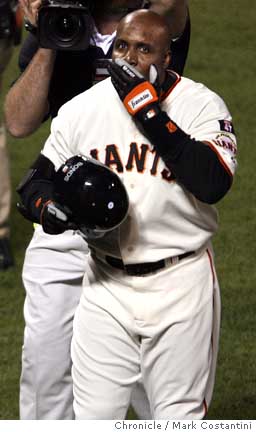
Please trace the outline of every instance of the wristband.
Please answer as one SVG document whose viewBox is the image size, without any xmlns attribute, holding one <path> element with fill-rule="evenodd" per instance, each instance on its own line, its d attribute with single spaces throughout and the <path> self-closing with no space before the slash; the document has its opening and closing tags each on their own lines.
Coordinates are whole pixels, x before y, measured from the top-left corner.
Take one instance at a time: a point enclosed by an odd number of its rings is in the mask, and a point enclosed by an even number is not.
<svg viewBox="0 0 256 432">
<path fill-rule="evenodd" d="M 188 135 L 177 126 L 169 117 L 166 112 L 160 110 L 151 117 L 151 119 L 148 115 L 146 119 L 145 113 L 141 123 L 145 134 L 148 138 L 151 143 L 156 149 L 163 160 L 175 163 L 179 157 L 183 150 L 186 145 L 187 141 L 191 140 L 189 135 Z"/>
<path fill-rule="evenodd" d="M 34 35 L 37 36 L 37 27 L 32 24 L 31 23 L 27 18 L 24 18 L 24 24 L 26 31 L 28 31 Z"/>
</svg>

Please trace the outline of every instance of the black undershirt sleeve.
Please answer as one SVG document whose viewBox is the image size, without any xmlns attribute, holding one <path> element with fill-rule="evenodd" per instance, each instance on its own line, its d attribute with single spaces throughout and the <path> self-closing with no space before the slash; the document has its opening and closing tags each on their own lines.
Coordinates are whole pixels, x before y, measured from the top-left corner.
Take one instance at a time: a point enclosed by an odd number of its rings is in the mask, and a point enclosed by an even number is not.
<svg viewBox="0 0 256 432">
<path fill-rule="evenodd" d="M 199 200 L 209 204 L 213 204 L 220 200 L 228 191 L 232 183 L 232 177 L 221 163 L 216 153 L 205 143 L 193 139 L 172 122 L 166 113 L 162 111 L 148 121 L 143 122 L 143 126 L 144 132 L 162 159 L 175 176 L 177 180 L 181 184 Z"/>
<path fill-rule="evenodd" d="M 181 36 L 177 39 L 171 42 L 171 62 L 169 66 L 170 69 L 176 71 L 179 75 L 183 75 L 188 53 L 190 41 L 191 28 L 189 12 L 188 11 L 188 16 L 186 24 L 183 32 Z"/>
</svg>

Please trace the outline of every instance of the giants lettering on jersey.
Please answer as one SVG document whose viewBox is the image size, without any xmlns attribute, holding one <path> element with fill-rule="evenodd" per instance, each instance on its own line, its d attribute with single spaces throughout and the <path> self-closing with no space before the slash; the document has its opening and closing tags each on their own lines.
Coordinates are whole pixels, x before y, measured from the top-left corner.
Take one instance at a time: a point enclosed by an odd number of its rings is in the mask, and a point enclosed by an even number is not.
<svg viewBox="0 0 256 432">
<path fill-rule="evenodd" d="M 237 151 L 237 147 L 235 142 L 234 142 L 230 136 L 224 133 L 219 133 L 213 141 L 216 145 L 222 147 L 227 150 L 228 150 L 235 155 L 236 155 Z"/>
<path fill-rule="evenodd" d="M 156 176 L 160 173 L 161 177 L 165 180 L 169 182 L 174 181 L 175 177 L 173 173 L 166 167 L 160 171 L 159 167 L 159 163 L 160 157 L 156 154 L 155 150 L 151 150 L 150 146 L 147 144 L 141 144 L 139 149 L 137 142 L 132 142 L 130 145 L 130 150 L 128 155 L 127 160 L 123 161 L 118 150 L 118 146 L 114 144 L 110 144 L 106 146 L 105 151 L 105 160 L 101 160 L 107 167 L 115 169 L 118 173 L 122 173 L 124 170 L 129 171 L 137 170 L 138 173 L 144 173 L 147 169 L 152 176 Z M 99 161 L 99 153 L 98 149 L 92 149 L 90 152 L 91 157 Z M 150 153 L 153 154 L 153 159 L 148 157 Z"/>
</svg>

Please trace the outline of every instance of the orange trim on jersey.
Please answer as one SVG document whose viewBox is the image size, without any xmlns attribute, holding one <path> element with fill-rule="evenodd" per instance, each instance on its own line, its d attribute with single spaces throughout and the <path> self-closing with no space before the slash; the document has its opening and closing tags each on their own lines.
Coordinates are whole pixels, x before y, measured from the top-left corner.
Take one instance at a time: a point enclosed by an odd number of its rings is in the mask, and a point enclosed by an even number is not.
<svg viewBox="0 0 256 432">
<path fill-rule="evenodd" d="M 227 164 L 226 164 L 224 160 L 215 147 L 211 141 L 202 141 L 206 144 L 215 152 L 220 162 L 223 166 L 227 172 L 230 176 L 232 179 L 233 177 L 233 175 L 230 169 Z"/>
<path fill-rule="evenodd" d="M 119 147 L 115 144 L 107 144 L 105 148 L 105 160 L 104 164 L 109 168 L 113 170 L 112 165 L 116 165 L 116 171 L 119 172 L 123 172 L 124 170 L 124 166 L 121 158 L 119 152 Z M 114 158 L 115 159 L 110 159 L 110 157 L 107 161 L 107 157 L 111 156 L 111 154 Z M 115 155 L 115 150 L 118 161 L 116 160 Z M 114 149 L 114 152 L 113 150 L 112 151 L 112 146 Z M 121 169 L 119 171 L 119 165 Z"/>
<path fill-rule="evenodd" d="M 142 82 L 142 83 L 136 86 L 125 98 L 123 102 L 128 112 L 132 115 L 134 115 L 140 110 L 149 104 L 153 103 L 158 101 L 158 96 L 155 89 L 150 83 L 146 82 Z M 143 92 L 145 96 L 145 101 L 143 104 Z M 134 99 L 134 109 L 131 105 L 133 101 Z M 140 101 L 139 99 L 141 96 L 142 100 Z M 146 91 L 147 93 L 149 95 L 146 95 Z M 137 109 L 136 105 L 138 105 Z"/>
<path fill-rule="evenodd" d="M 206 416 L 208 411 L 208 407 L 205 399 L 203 400 L 204 412 L 204 418 Z"/>
<path fill-rule="evenodd" d="M 213 283 L 215 283 L 215 272 L 213 263 L 213 259 L 211 254 L 209 250 L 209 249 L 206 250 L 209 260 L 211 269 L 213 278 Z"/>
<path fill-rule="evenodd" d="M 158 167 L 160 158 L 161 157 L 157 154 L 155 149 L 151 149 L 153 150 L 150 150 L 152 154 L 155 153 L 154 160 L 153 158 L 153 163 L 150 170 L 150 174 L 153 176 L 156 176 L 158 174 L 157 170 L 158 172 Z M 153 167 L 154 169 L 153 173 L 152 174 Z"/>
<path fill-rule="evenodd" d="M 143 142 L 140 146 L 140 150 L 137 142 L 133 141 L 130 145 L 130 151 L 128 157 L 127 162 L 125 166 L 126 171 L 130 172 L 135 168 L 137 172 L 137 173 L 142 174 L 144 173 L 146 169 L 148 156 L 149 150 L 149 145 L 147 144 L 143 144 Z M 143 163 L 143 167 L 141 171 L 139 171 L 137 162 L 136 157 L 137 154 L 139 161 L 140 164 L 143 150 L 142 146 L 144 146 L 145 152 L 144 160 Z M 136 153 L 131 153 L 131 150 L 133 145 L 134 145 L 136 149 Z M 128 165 L 128 161 L 129 162 L 131 162 L 131 166 L 129 169 Z M 130 157 L 131 157 L 131 161 L 130 161 Z"/>
<path fill-rule="evenodd" d="M 176 73 L 177 72 L 171 71 L 175 76 L 176 74 L 176 79 L 175 81 L 167 91 L 162 93 L 160 97 L 160 100 L 161 102 L 169 96 L 169 95 L 180 81 L 181 80 L 181 76 Z"/>
<path fill-rule="evenodd" d="M 214 284 L 215 282 L 215 273 L 213 261 L 213 258 L 209 249 L 206 249 L 206 252 L 208 256 L 210 264 L 212 274 L 213 282 Z M 208 412 L 208 408 L 207 403 L 205 399 L 205 397 L 203 401 L 204 411 L 204 417 L 206 416 Z M 211 338 L 212 350 L 213 348 L 213 339 Z"/>
</svg>

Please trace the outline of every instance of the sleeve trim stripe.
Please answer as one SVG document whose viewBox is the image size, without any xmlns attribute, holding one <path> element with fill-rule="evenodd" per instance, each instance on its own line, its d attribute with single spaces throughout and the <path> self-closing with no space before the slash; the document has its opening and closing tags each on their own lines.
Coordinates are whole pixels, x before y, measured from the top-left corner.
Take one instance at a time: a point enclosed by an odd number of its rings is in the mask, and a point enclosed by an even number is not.
<svg viewBox="0 0 256 432">
<path fill-rule="evenodd" d="M 161 102 L 166 99 L 173 90 L 178 83 L 180 82 L 181 78 L 181 76 L 176 73 L 177 72 L 171 71 L 176 77 L 175 81 L 174 82 L 171 86 L 167 91 L 162 93 L 160 99 Z"/>
<path fill-rule="evenodd" d="M 224 168 L 230 176 L 232 178 L 233 178 L 233 174 L 232 172 L 224 160 L 219 153 L 215 147 L 212 143 L 213 142 L 207 141 L 202 141 L 205 143 L 215 152 L 220 162 Z"/>
</svg>

